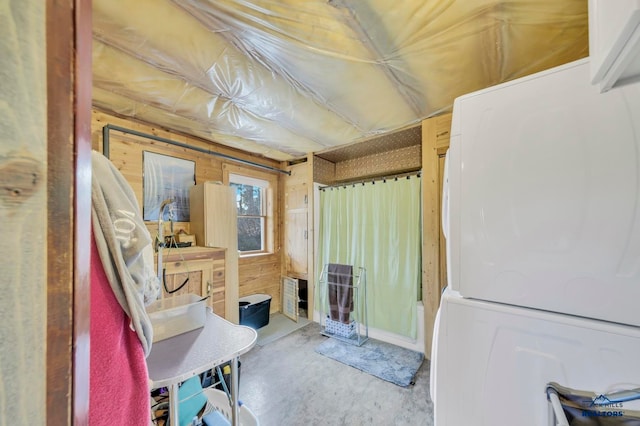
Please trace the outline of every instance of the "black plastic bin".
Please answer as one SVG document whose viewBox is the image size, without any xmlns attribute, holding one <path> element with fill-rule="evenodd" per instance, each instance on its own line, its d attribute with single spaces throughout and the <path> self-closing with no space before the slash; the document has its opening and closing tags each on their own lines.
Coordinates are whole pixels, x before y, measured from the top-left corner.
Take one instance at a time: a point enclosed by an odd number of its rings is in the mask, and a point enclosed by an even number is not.
<svg viewBox="0 0 640 426">
<path fill-rule="evenodd" d="M 269 316 L 271 296 L 267 294 L 253 294 L 255 295 L 246 296 L 239 299 L 239 323 L 253 328 L 258 329 L 268 325 L 269 321 Z"/>
</svg>

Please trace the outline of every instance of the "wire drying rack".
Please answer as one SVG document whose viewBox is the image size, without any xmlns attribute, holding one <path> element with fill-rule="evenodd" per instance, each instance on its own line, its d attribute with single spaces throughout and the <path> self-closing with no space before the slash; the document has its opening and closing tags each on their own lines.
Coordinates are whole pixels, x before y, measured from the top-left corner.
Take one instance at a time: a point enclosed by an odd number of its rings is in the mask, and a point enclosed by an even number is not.
<svg viewBox="0 0 640 426">
<path fill-rule="evenodd" d="M 360 346 L 368 340 L 368 319 L 366 297 L 366 271 L 362 267 L 354 268 L 350 265 L 325 264 L 322 271 L 317 289 L 317 298 L 320 302 L 320 314 L 321 334 L 352 344 Z"/>
</svg>

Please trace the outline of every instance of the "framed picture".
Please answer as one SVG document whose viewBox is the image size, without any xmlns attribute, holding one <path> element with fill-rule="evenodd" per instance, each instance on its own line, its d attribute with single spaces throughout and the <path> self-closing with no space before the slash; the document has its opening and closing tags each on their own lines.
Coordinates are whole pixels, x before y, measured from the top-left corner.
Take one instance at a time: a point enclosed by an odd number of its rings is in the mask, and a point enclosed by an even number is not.
<svg viewBox="0 0 640 426">
<path fill-rule="evenodd" d="M 171 214 L 174 221 L 190 221 L 189 192 L 191 187 L 195 185 L 195 162 L 165 155 L 143 151 L 143 190 L 144 194 L 143 211 L 143 217 L 145 221 L 158 221 L 160 208 L 165 200 L 169 200 L 172 204 L 164 210 L 163 220 L 168 220 Z"/>
</svg>

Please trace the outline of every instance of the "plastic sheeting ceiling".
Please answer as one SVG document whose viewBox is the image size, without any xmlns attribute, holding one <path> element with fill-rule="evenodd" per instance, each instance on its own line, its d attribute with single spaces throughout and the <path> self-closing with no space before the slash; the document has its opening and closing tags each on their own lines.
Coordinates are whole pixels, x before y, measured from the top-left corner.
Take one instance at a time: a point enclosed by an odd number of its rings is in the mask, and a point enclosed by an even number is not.
<svg viewBox="0 0 640 426">
<path fill-rule="evenodd" d="M 450 109 L 456 96 L 588 56 L 587 0 L 522 0 L 502 1 L 480 0 L 175 0 L 93 0 L 93 57 L 94 105 L 100 109 L 135 118 L 282 161 L 415 125 L 425 118 Z"/>
</svg>

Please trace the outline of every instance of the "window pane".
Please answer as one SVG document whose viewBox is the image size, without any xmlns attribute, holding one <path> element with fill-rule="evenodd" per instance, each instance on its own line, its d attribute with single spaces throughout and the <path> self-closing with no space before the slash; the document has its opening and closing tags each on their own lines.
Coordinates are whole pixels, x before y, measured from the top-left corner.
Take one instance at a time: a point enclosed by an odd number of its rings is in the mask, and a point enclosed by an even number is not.
<svg viewBox="0 0 640 426">
<path fill-rule="evenodd" d="M 248 217 L 238 216 L 237 222 L 238 228 L 238 250 L 243 251 L 259 251 L 263 250 L 263 218 L 257 217 Z"/>
<path fill-rule="evenodd" d="M 236 189 L 236 199 L 238 215 L 247 215 L 258 216 L 262 215 L 262 187 L 243 184 L 231 183 L 231 186 Z"/>
</svg>

